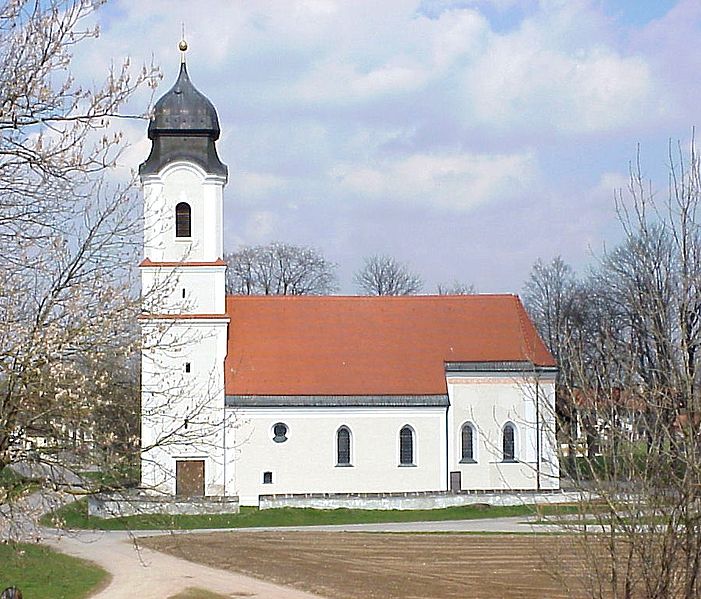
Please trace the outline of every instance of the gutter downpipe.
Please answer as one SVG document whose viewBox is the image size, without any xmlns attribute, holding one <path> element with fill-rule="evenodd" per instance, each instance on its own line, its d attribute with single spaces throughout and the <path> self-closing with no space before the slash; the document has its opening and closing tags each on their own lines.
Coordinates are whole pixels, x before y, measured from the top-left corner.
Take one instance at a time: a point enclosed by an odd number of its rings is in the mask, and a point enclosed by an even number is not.
<svg viewBox="0 0 701 599">
<path fill-rule="evenodd" d="M 450 398 L 448 395 L 448 405 L 446 406 L 445 421 L 445 442 L 446 472 L 446 490 L 449 491 L 451 490 L 450 485 L 450 475 L 449 452 L 449 438 L 448 434 L 449 430 L 449 418 L 450 402 Z"/>
<path fill-rule="evenodd" d="M 536 474 L 537 490 L 541 491 L 541 444 L 540 421 L 539 380 L 536 368 L 535 392 L 536 424 Z"/>
<path fill-rule="evenodd" d="M 223 493 L 224 497 L 227 497 L 227 492 L 226 488 L 227 482 L 226 469 L 227 455 L 226 432 L 226 419 L 227 421 L 226 405 L 224 405 L 223 414 L 222 444 L 223 456 Z"/>
</svg>

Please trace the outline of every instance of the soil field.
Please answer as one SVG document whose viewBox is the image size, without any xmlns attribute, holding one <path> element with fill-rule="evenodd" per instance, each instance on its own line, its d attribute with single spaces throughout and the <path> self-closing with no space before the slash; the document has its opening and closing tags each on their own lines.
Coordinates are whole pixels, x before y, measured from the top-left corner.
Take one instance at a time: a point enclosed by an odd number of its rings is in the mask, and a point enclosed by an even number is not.
<svg viewBox="0 0 701 599">
<path fill-rule="evenodd" d="M 142 540 L 147 546 L 182 558 L 312 592 L 328 598 L 361 599 L 403 599 L 468 597 L 474 599 L 530 599 L 583 597 L 577 551 L 571 537 L 548 535 L 397 534 L 312 532 L 255 532 L 251 533 L 219 533 L 157 537 Z M 567 589 L 564 580 L 574 587 Z"/>
</svg>

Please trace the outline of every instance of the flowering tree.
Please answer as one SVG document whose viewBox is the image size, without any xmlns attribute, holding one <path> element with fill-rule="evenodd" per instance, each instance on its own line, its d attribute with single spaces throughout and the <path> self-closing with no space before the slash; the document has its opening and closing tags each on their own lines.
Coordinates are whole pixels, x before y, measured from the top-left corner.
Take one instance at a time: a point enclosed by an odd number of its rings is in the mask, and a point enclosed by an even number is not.
<svg viewBox="0 0 701 599">
<path fill-rule="evenodd" d="M 34 441 L 45 439 L 56 450 L 79 454 L 85 439 L 111 456 L 121 446 L 134 442 L 137 431 L 137 370 L 132 364 L 137 338 L 135 324 L 138 307 L 127 265 L 136 263 L 135 242 L 140 221 L 132 183 L 116 184 L 112 172 L 125 143 L 113 126 L 121 108 L 139 86 L 154 86 L 159 74 L 152 66 L 134 74 L 127 63 L 110 70 L 101 86 L 86 88 L 76 83 L 70 71 L 74 49 L 98 32 L 83 25 L 96 8 L 95 0 L 4 0 L 0 5 L 0 254 L 0 478 L 9 464 L 38 455 L 27 453 Z M 0 486 L 0 505 L 9 491 Z"/>
</svg>

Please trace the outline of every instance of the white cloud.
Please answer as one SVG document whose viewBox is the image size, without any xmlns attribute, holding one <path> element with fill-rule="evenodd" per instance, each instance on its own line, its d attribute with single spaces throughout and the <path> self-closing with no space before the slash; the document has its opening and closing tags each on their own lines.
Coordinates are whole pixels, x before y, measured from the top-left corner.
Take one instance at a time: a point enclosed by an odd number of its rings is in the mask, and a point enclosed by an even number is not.
<svg viewBox="0 0 701 599">
<path fill-rule="evenodd" d="M 473 117 L 479 122 L 498 128 L 559 131 L 565 134 L 606 131 L 631 125 L 655 109 L 655 85 L 648 66 L 642 56 L 624 56 L 603 43 L 593 40 L 586 46 L 572 47 L 567 39 L 568 31 L 577 36 L 576 27 L 586 26 L 571 18 L 550 29 L 551 19 L 542 19 L 524 24 L 519 30 L 507 35 L 492 35 L 487 50 L 465 71 L 465 92 L 474 107 Z"/>
<path fill-rule="evenodd" d="M 460 153 L 436 155 L 416 154 L 401 159 L 387 159 L 372 167 L 358 167 L 354 165 L 342 165 L 333 170 L 332 175 L 346 192 L 381 200 L 408 201 L 438 208 L 465 211 L 487 202 L 513 196 L 532 185 L 538 174 L 533 155 L 529 153 L 505 155 L 485 155 Z"/>
<path fill-rule="evenodd" d="M 627 189 L 629 185 L 630 181 L 629 175 L 619 172 L 603 172 L 600 177 L 599 182 L 595 190 L 593 190 L 595 194 L 607 195 L 610 200 L 614 197 L 614 192 Z"/>
<path fill-rule="evenodd" d="M 245 224 L 244 234 L 244 238 L 248 244 L 258 244 L 263 242 L 269 238 L 275 229 L 276 215 L 269 211 L 257 211 L 250 215 Z"/>
<path fill-rule="evenodd" d="M 299 100 L 309 102 L 337 102 L 343 104 L 365 101 L 381 95 L 397 93 L 409 93 L 418 89 L 427 81 L 428 73 L 418 66 L 407 64 L 384 64 L 367 72 L 359 71 L 356 65 L 339 62 L 334 59 L 317 66 L 314 70 L 295 84 L 290 91 L 291 96 Z"/>
<path fill-rule="evenodd" d="M 234 175 L 234 181 L 232 181 L 232 186 L 236 191 L 237 195 L 252 199 L 267 195 L 273 192 L 283 190 L 286 185 L 286 179 L 269 173 L 254 172 L 248 171 L 243 172 L 237 171 Z"/>
<path fill-rule="evenodd" d="M 187 24 L 193 79 L 201 88 L 227 90 L 232 101 L 262 94 L 256 100 L 279 107 L 317 106 L 345 111 L 370 104 L 401 118 L 391 105 L 401 98 L 406 103 L 419 94 L 432 94 L 434 105 L 422 104 L 402 115 L 408 120 L 435 120 L 430 111 L 445 113 L 466 128 L 486 127 L 532 133 L 543 129 L 569 135 L 584 132 L 609 131 L 629 126 L 644 114 L 647 118 L 664 110 L 656 81 L 643 54 L 627 55 L 610 43 L 609 23 L 591 2 L 544 2 L 515 28 L 499 34 L 480 11 L 481 2 L 444 11 L 435 20 L 416 14 L 414 6 L 400 0 L 346 2 L 339 0 L 268 0 L 251 3 L 206 1 L 196 3 L 168 0 L 120 0 L 118 16 L 112 17 L 100 43 L 101 51 L 85 59 L 85 69 L 93 78 L 103 73 L 111 57 L 132 53 L 137 64 L 154 53 L 167 72 L 166 86 L 177 68 L 176 46 L 181 21 Z"/>
<path fill-rule="evenodd" d="M 490 29 L 488 21 L 479 13 L 472 10 L 446 13 L 432 25 L 427 25 L 432 29 L 431 36 L 433 67 L 442 70 L 454 65 L 457 60 L 466 57 L 475 57 L 484 53 L 486 45 L 489 40 Z"/>
</svg>

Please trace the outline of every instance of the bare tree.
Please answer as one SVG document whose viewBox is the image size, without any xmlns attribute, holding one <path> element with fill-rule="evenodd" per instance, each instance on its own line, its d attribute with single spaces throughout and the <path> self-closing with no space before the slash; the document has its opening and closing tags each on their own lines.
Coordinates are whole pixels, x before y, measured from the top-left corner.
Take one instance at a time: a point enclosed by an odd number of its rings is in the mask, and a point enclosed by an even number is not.
<svg viewBox="0 0 701 599">
<path fill-rule="evenodd" d="M 354 280 L 361 292 L 370 295 L 411 295 L 419 293 L 424 285 L 420 276 L 410 271 L 407 265 L 398 261 L 392 257 L 383 255 L 375 255 L 364 259 L 364 266 L 354 274 Z"/>
<path fill-rule="evenodd" d="M 557 361 L 560 369 L 556 394 L 558 433 L 568 445 L 568 461 L 574 458 L 577 433 L 578 413 L 575 398 L 572 394 L 567 392 L 568 386 L 567 381 L 572 380 L 568 363 L 569 353 L 577 333 L 581 329 L 582 307 L 580 300 L 580 285 L 572 269 L 559 255 L 547 264 L 538 259 L 533 266 L 524 289 L 524 304 L 546 345 Z"/>
<path fill-rule="evenodd" d="M 37 455 L 27 453 L 34 431 L 51 440 L 54 451 L 68 448 L 86 433 L 96 443 L 97 430 L 93 425 L 97 406 L 124 397 L 114 384 L 113 372 L 131 358 L 137 346 L 134 322 L 139 306 L 126 265 L 135 263 L 138 220 L 133 185 L 114 183 L 112 171 L 124 146 L 121 135 L 111 127 L 121 107 L 138 87 L 155 84 L 158 74 L 152 67 L 133 74 L 127 63 L 107 73 L 104 84 L 89 89 L 77 85 L 70 71 L 73 50 L 85 40 L 98 34 L 83 25 L 97 5 L 91 0 L 7 1 L 0 4 L 0 251 L 4 257 L 0 267 L 0 436 L 0 472 L 11 463 Z M 136 391 L 131 387 L 123 392 L 133 399 Z M 134 410 L 137 403 L 124 401 Z"/>
<path fill-rule="evenodd" d="M 477 293 L 475 285 L 460 282 L 456 280 L 449 284 L 439 283 L 436 290 L 438 295 L 472 295 Z"/>
<path fill-rule="evenodd" d="M 245 295 L 324 295 L 331 294 L 337 290 L 336 265 L 328 260 L 317 250 L 310 247 L 279 243 L 272 243 L 267 245 L 243 248 L 224 257 L 228 265 L 226 285 L 227 293 Z"/>
<path fill-rule="evenodd" d="M 540 334 L 548 347 L 561 365 L 565 356 L 564 351 L 569 338 L 574 316 L 577 291 L 577 282 L 572 268 L 558 256 L 547 264 L 538 259 L 533 266 L 524 290 L 524 303 Z"/>
<path fill-rule="evenodd" d="M 697 216 L 701 195 L 701 167 L 693 142 L 688 154 L 670 145 L 670 186 L 666 201 L 660 201 L 643 175 L 638 161 L 632 166 L 628 193 L 618 192 L 616 199 L 625 241 L 603 255 L 589 277 L 579 303 L 583 315 L 559 346 L 568 369 L 559 389 L 585 407 L 602 441 L 577 460 L 572 479 L 579 489 L 595 493 L 597 503 L 595 512 L 583 514 L 589 525 L 576 524 L 576 538 L 585 550 L 588 585 L 593 597 L 693 598 L 701 595 L 701 521 L 697 515 L 701 497 L 701 382 L 698 375 L 698 348 L 701 341 L 701 236 Z"/>
</svg>

